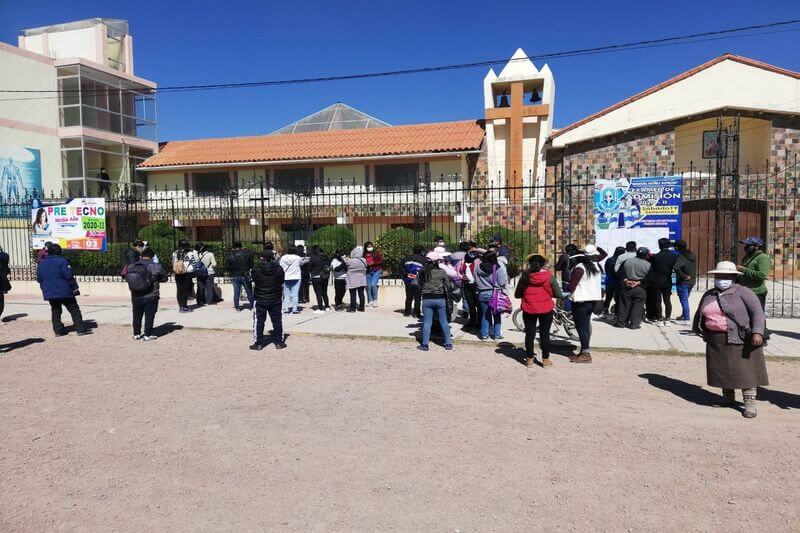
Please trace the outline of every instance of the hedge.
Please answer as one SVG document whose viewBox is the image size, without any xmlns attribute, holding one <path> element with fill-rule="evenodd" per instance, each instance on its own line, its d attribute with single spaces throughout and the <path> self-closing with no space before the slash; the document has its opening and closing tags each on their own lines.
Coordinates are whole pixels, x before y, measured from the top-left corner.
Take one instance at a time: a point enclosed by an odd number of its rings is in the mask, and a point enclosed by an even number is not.
<svg viewBox="0 0 800 533">
<path fill-rule="evenodd" d="M 352 249 L 356 246 L 356 237 L 353 231 L 346 226 L 340 225 L 328 225 L 318 229 L 307 239 L 306 244 L 308 249 L 315 245 L 320 246 L 326 254 L 330 255 L 337 249 L 342 250 L 345 254 L 349 254 Z"/>
<path fill-rule="evenodd" d="M 411 253 L 415 242 L 415 233 L 411 229 L 400 227 L 388 230 L 377 237 L 374 243 L 376 247 L 382 255 L 384 260 L 384 269 L 389 271 L 395 276 L 400 276 L 402 259 Z"/>
</svg>

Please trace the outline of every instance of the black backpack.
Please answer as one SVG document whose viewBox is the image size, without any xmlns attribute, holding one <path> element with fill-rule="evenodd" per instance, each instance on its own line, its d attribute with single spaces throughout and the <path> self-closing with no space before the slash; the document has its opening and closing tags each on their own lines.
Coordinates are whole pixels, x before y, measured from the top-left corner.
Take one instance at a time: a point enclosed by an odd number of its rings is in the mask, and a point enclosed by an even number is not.
<svg viewBox="0 0 800 533">
<path fill-rule="evenodd" d="M 147 264 L 141 263 L 136 263 L 129 266 L 126 273 L 126 280 L 131 291 L 138 293 L 145 293 L 152 290 L 154 283 L 152 274 Z"/>
</svg>

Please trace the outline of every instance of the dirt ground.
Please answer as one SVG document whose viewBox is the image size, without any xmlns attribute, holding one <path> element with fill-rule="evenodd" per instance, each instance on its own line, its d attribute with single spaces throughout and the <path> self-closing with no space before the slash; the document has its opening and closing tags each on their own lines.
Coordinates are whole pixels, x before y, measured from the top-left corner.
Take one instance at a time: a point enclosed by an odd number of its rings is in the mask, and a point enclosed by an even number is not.
<svg viewBox="0 0 800 533">
<path fill-rule="evenodd" d="M 523 367 L 512 347 L 483 344 L 419 352 L 412 342 L 333 339 L 294 335 L 286 350 L 247 351 L 247 333 L 178 329 L 152 343 L 132 342 L 128 329 L 104 326 L 88 337 L 53 338 L 46 324 L 20 321 L 0 325 L 0 344 L 16 341 L 0 359 L 0 523 L 1 530 L 290 530 L 507 531 L 563 529 L 780 531 L 800 528 L 800 361 L 768 361 L 771 385 L 760 391 L 759 418 L 747 421 L 736 410 L 712 407 L 718 392 L 706 389 L 703 358 L 597 354 L 592 365 L 574 365 L 557 355 L 552 370 Z"/>
</svg>

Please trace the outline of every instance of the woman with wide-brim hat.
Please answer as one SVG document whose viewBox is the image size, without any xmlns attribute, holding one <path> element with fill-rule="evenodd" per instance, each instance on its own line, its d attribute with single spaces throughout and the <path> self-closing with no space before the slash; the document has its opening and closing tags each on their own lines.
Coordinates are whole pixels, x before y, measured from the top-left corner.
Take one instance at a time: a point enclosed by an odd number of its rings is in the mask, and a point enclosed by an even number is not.
<svg viewBox="0 0 800 533">
<path fill-rule="evenodd" d="M 742 389 L 744 404 L 743 417 L 752 418 L 757 414 L 755 402 L 757 386 L 769 385 L 763 352 L 763 338 L 765 327 L 765 315 L 758 298 L 753 291 L 735 282 L 739 273 L 734 262 L 723 261 L 707 274 L 714 276 L 714 287 L 703 295 L 694 318 L 693 330 L 704 338 L 706 345 L 707 380 L 709 386 L 722 388 L 726 405 L 735 406 L 735 389 Z"/>
</svg>

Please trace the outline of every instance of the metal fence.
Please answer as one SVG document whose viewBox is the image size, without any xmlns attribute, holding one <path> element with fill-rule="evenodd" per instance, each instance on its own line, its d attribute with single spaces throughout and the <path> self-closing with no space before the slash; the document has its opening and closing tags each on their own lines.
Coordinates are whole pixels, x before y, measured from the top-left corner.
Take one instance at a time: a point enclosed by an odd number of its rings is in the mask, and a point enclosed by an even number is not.
<svg viewBox="0 0 800 533">
<path fill-rule="evenodd" d="M 514 270 L 518 269 L 527 255 L 537 252 L 554 262 L 566 244 L 594 242 L 594 183 L 597 178 L 673 175 L 683 176 L 683 237 L 698 256 L 698 269 L 702 274 L 720 259 L 740 260 L 744 253 L 737 241 L 749 235 L 765 236 L 774 267 L 769 280 L 768 311 L 774 316 L 800 316 L 800 275 L 797 212 L 798 176 L 796 160 L 785 168 L 746 170 L 740 175 L 720 177 L 712 167 L 660 168 L 654 165 L 627 165 L 595 171 L 560 166 L 548 174 L 545 184 L 510 188 L 486 175 L 473 177 L 468 187 L 460 176 L 416 179 L 407 184 L 385 187 L 342 180 L 302 190 L 277 189 L 263 181 L 241 182 L 208 195 L 184 189 L 139 189 L 135 195 L 123 189 L 107 200 L 108 249 L 104 252 L 68 252 L 76 273 L 91 280 L 118 281 L 125 250 L 137 237 L 148 240 L 166 266 L 179 238 L 211 245 L 224 276 L 224 259 L 234 241 L 258 251 L 265 241 L 272 241 L 279 250 L 296 241 L 320 245 L 329 253 L 338 248 L 348 253 L 353 246 L 372 240 L 387 258 L 387 277 L 397 276 L 400 262 L 416 243 L 428 248 L 441 236 L 453 250 L 461 241 L 474 240 L 483 246 L 498 235 L 511 250 Z M 0 201 L 0 244 L 11 256 L 12 277 L 31 280 L 35 274 L 35 251 L 30 250 L 30 197 Z M 706 289 L 708 280 L 702 279 L 698 290 Z M 64 198 L 48 197 L 40 200 L 57 202 Z"/>
</svg>

